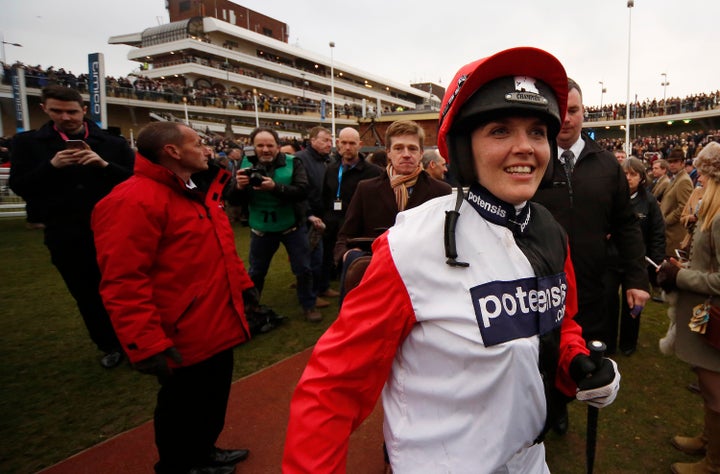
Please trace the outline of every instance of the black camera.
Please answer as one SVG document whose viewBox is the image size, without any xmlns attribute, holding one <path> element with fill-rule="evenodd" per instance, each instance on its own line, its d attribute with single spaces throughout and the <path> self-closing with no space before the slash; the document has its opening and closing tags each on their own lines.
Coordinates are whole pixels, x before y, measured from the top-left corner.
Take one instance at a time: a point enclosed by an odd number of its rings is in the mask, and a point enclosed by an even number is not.
<svg viewBox="0 0 720 474">
<path fill-rule="evenodd" d="M 267 174 L 264 168 L 254 166 L 250 168 L 242 169 L 243 173 L 249 177 L 249 182 L 250 186 L 255 187 L 259 187 L 262 183 L 264 178 Z"/>
</svg>

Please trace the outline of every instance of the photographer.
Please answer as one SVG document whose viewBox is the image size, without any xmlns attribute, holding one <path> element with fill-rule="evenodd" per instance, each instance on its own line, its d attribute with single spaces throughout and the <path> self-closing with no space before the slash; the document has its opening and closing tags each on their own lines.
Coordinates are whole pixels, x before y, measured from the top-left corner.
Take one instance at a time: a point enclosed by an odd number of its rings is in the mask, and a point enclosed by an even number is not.
<svg viewBox="0 0 720 474">
<path fill-rule="evenodd" d="M 291 269 L 297 280 L 296 288 L 299 301 L 307 321 L 316 322 L 322 321 L 322 315 L 315 309 L 316 297 L 312 288 L 312 273 L 310 267 L 310 252 L 305 223 L 304 202 L 307 197 L 309 183 L 306 171 L 301 161 L 279 151 L 279 136 L 275 130 L 259 127 L 250 134 L 251 147 L 246 148 L 244 159 L 236 175 L 237 188 L 242 191 L 242 199 L 248 206 L 251 237 L 249 256 L 249 273 L 258 291 L 262 291 L 271 260 L 281 242 L 285 247 L 290 260 Z"/>
</svg>

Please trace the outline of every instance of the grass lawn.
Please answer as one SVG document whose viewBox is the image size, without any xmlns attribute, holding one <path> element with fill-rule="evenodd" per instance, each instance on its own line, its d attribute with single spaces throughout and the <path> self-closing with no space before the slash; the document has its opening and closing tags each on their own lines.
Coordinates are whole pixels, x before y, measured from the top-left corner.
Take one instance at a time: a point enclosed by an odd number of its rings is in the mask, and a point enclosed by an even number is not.
<svg viewBox="0 0 720 474">
<path fill-rule="evenodd" d="M 56 271 L 42 242 L 42 232 L 26 230 L 22 219 L 0 220 L 0 267 L 2 312 L 0 323 L 0 473 L 31 473 L 151 419 L 157 389 L 155 379 L 137 374 L 127 364 L 110 371 L 102 369 L 98 362 L 100 355 L 89 339 L 73 301 Z M 596 473 L 669 472 L 670 462 L 693 459 L 674 450 L 667 440 L 678 432 L 693 434 L 702 426 L 701 399 L 684 388 L 695 378 L 685 363 L 659 353 L 656 340 L 664 334 L 667 322 L 664 304 L 651 303 L 643 314 L 640 347 L 633 357 L 616 357 L 623 377 L 620 394 L 612 406 L 600 412 Z M 305 322 L 290 283 L 294 280 L 282 247 L 274 259 L 262 301 L 290 319 L 285 325 L 235 350 L 235 379 L 250 374 L 312 345 L 334 319 L 336 307 L 324 308 L 325 320 L 318 325 Z M 570 407 L 570 430 L 564 438 L 551 433 L 546 442 L 548 463 L 553 473 L 584 473 L 586 406 L 574 401 Z M 247 258 L 248 233 L 246 228 L 236 227 L 236 239 L 241 258 Z"/>
</svg>

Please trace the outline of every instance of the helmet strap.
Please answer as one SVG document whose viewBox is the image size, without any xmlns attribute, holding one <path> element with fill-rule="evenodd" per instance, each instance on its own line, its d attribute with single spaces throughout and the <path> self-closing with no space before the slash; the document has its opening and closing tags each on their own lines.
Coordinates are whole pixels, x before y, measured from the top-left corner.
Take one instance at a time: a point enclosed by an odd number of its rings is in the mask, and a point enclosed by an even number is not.
<svg viewBox="0 0 720 474">
<path fill-rule="evenodd" d="M 450 210 L 446 211 L 444 230 L 444 241 L 445 253 L 447 258 L 446 263 L 453 267 L 469 267 L 469 263 L 457 261 L 458 256 L 456 246 L 456 228 L 458 219 L 460 215 L 459 211 L 462 205 L 464 197 L 464 193 L 461 185 L 458 185 L 456 191 L 456 202 L 454 210 Z"/>
</svg>

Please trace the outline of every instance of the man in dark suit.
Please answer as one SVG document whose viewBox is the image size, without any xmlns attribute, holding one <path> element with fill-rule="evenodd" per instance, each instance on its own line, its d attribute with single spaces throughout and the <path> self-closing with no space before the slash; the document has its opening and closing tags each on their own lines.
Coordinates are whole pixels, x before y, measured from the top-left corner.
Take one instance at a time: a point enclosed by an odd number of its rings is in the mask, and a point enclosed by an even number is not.
<svg viewBox="0 0 720 474">
<path fill-rule="evenodd" d="M 642 309 L 649 298 L 649 283 L 646 268 L 644 243 L 640 227 L 631 204 L 627 180 L 615 156 L 582 132 L 584 110 L 580 86 L 568 77 L 568 91 L 567 112 L 557 138 L 557 152 L 549 164 L 542 182 L 533 199 L 547 208 L 568 233 L 570 253 L 576 276 L 579 308 L 575 319 L 582 328 L 583 337 L 587 342 L 595 339 L 606 341 L 611 339 L 611 324 L 608 319 L 606 292 L 602 278 L 608 269 L 608 241 L 611 236 L 616 244 L 629 308 Z M 567 415 L 554 427 L 561 435 L 567 431 L 568 424 Z"/>
</svg>

